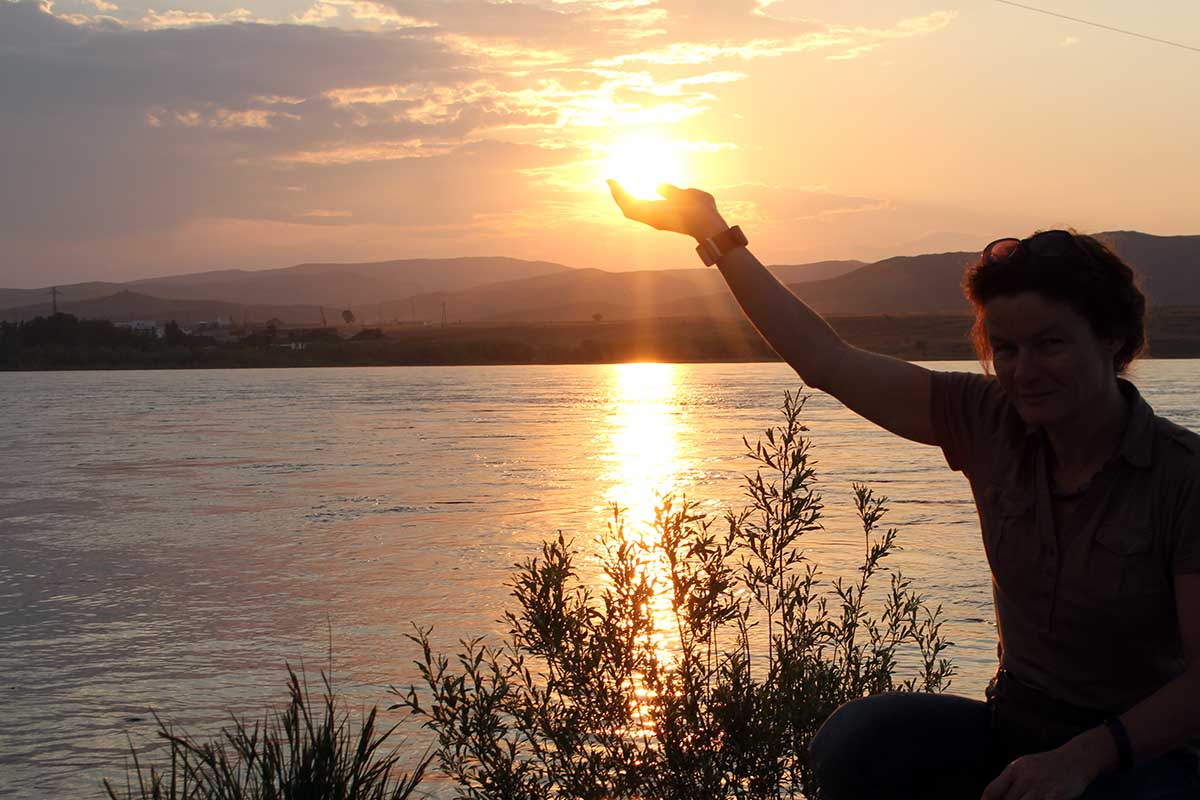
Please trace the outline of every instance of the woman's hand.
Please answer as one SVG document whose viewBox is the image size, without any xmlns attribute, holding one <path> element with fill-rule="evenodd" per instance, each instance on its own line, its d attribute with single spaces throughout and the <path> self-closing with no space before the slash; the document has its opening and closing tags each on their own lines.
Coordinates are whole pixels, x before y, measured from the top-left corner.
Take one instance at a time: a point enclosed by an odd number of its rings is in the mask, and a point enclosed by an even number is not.
<svg viewBox="0 0 1200 800">
<path fill-rule="evenodd" d="M 1082 795 L 1097 775 L 1095 767 L 1088 759 L 1080 757 L 1078 752 L 1067 745 L 1055 750 L 1023 756 L 1013 761 L 984 791 L 981 800 L 1073 800 Z"/>
<path fill-rule="evenodd" d="M 697 189 L 682 189 L 669 184 L 660 185 L 657 190 L 663 200 L 645 200 L 633 197 L 616 180 L 609 180 L 608 184 L 613 197 L 626 218 L 643 223 L 660 230 L 685 234 L 700 240 L 709 238 L 727 229 L 727 225 L 721 216 L 712 195 Z"/>
</svg>

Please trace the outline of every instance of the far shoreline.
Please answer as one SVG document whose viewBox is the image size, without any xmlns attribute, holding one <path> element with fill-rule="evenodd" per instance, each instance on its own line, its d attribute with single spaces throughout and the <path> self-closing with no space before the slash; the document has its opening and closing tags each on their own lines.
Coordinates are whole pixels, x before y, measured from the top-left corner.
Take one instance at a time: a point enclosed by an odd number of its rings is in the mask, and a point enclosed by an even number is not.
<svg viewBox="0 0 1200 800">
<path fill-rule="evenodd" d="M 384 363 L 358 364 L 331 363 L 327 364 L 253 365 L 234 366 L 213 364 L 178 365 L 150 367 L 141 365 L 96 366 L 92 365 L 7 368 L 0 369 L 0 374 L 37 373 L 137 372 L 235 371 L 322 369 L 348 369 L 425 368 L 448 369 L 471 367 L 540 367 L 607 366 L 644 363 L 687 365 L 722 364 L 726 365 L 783 363 L 782 359 L 760 360 L 644 360 L 628 361 L 552 362 L 509 362 L 497 361 L 470 363 L 415 363 L 393 364 Z M 1142 362 L 1200 360 L 1200 354 L 1163 357 L 1140 357 L 1133 362 L 1132 369 Z M 916 363 L 960 363 L 977 360 L 973 358 L 900 358 Z"/>
<path fill-rule="evenodd" d="M 306 329 L 281 328 L 270 343 L 189 336 L 170 344 L 152 337 L 137 340 L 134 346 L 104 347 L 56 342 L 32 347 L 10 342 L 0 356 L 0 371 L 287 368 L 390 366 L 587 365 L 652 361 L 667 363 L 765 363 L 781 361 L 747 321 L 739 319 L 673 318 L 555 322 L 463 323 L 436 325 L 349 326 L 308 340 L 296 335 Z M 976 361 L 969 337 L 972 318 L 965 314 L 899 314 L 863 316 L 827 316 L 830 323 L 846 341 L 860 348 L 913 361 Z M 1149 318 L 1147 359 L 1200 358 L 1200 308 L 1160 308 Z"/>
</svg>

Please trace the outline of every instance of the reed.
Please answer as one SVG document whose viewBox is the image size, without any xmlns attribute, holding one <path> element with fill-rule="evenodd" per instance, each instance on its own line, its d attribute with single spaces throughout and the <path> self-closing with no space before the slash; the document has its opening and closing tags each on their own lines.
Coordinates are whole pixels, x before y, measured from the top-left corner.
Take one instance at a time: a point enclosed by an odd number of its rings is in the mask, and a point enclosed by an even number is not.
<svg viewBox="0 0 1200 800">
<path fill-rule="evenodd" d="M 238 717 L 215 738 L 200 740 L 159 720 L 159 735 L 169 746 L 169 760 L 165 766 L 145 768 L 132 746 L 123 788 L 105 779 L 103 785 L 110 800 L 366 800 L 404 800 L 411 797 L 423 779 L 431 756 L 420 756 L 410 772 L 401 771 L 402 753 L 398 747 L 385 748 L 397 728 L 379 728 L 375 707 L 355 726 L 341 709 L 327 674 L 322 673 L 323 695 L 314 699 L 305 681 L 288 666 L 289 703 L 284 710 L 268 713 L 263 719 L 252 723 Z"/>
</svg>

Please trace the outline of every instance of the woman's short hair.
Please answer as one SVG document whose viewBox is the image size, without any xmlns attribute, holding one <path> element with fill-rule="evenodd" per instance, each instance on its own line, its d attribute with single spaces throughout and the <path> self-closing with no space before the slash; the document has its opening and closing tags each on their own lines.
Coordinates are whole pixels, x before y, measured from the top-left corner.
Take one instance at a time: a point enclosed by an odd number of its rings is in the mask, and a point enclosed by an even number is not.
<svg viewBox="0 0 1200 800">
<path fill-rule="evenodd" d="M 967 268 L 963 280 L 963 290 L 975 313 L 971 336 L 978 359 L 986 366 L 991 362 L 992 353 L 984 324 L 983 307 L 995 297 L 1032 292 L 1069 306 L 1086 319 L 1097 338 L 1121 340 L 1122 344 L 1114 356 L 1114 370 L 1120 375 L 1146 347 L 1145 328 L 1146 300 L 1134 270 L 1100 240 L 1073 231 L 1068 232 L 1076 246 L 1061 249 L 1051 254 L 1039 253 L 1028 245 L 1033 236 L 1021 241 L 1024 257 L 992 260 L 982 256 Z"/>
</svg>

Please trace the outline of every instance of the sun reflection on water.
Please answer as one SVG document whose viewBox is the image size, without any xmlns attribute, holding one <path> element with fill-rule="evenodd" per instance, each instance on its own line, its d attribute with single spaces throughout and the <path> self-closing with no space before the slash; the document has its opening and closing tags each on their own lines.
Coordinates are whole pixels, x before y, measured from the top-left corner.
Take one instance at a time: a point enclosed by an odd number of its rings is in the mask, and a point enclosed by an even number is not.
<svg viewBox="0 0 1200 800">
<path fill-rule="evenodd" d="M 610 462 L 604 478 L 609 484 L 605 497 L 608 507 L 615 503 L 624 511 L 625 531 L 628 539 L 653 546 L 657 535 L 652 521 L 661 496 L 682 490 L 681 479 L 685 469 L 680 448 L 679 435 L 684 427 L 677 399 L 676 366 L 651 362 L 613 365 L 610 399 L 611 412 L 609 429 L 610 447 L 606 459 Z M 664 558 L 649 558 L 644 567 L 655 588 L 650 610 L 658 634 L 656 638 L 660 659 L 671 661 L 676 644 L 671 633 L 675 630 L 669 586 L 669 571 Z"/>
<path fill-rule="evenodd" d="M 653 519 L 657 495 L 673 491 L 679 470 L 677 464 L 678 450 L 677 435 L 679 423 L 675 397 L 675 365 L 654 363 L 630 363 L 613 366 L 614 377 L 610 402 L 612 407 L 610 467 L 606 476 L 613 482 L 605 497 L 609 503 L 615 502 L 627 510 L 627 524 L 634 528 L 649 527 L 646 523 Z"/>
</svg>

